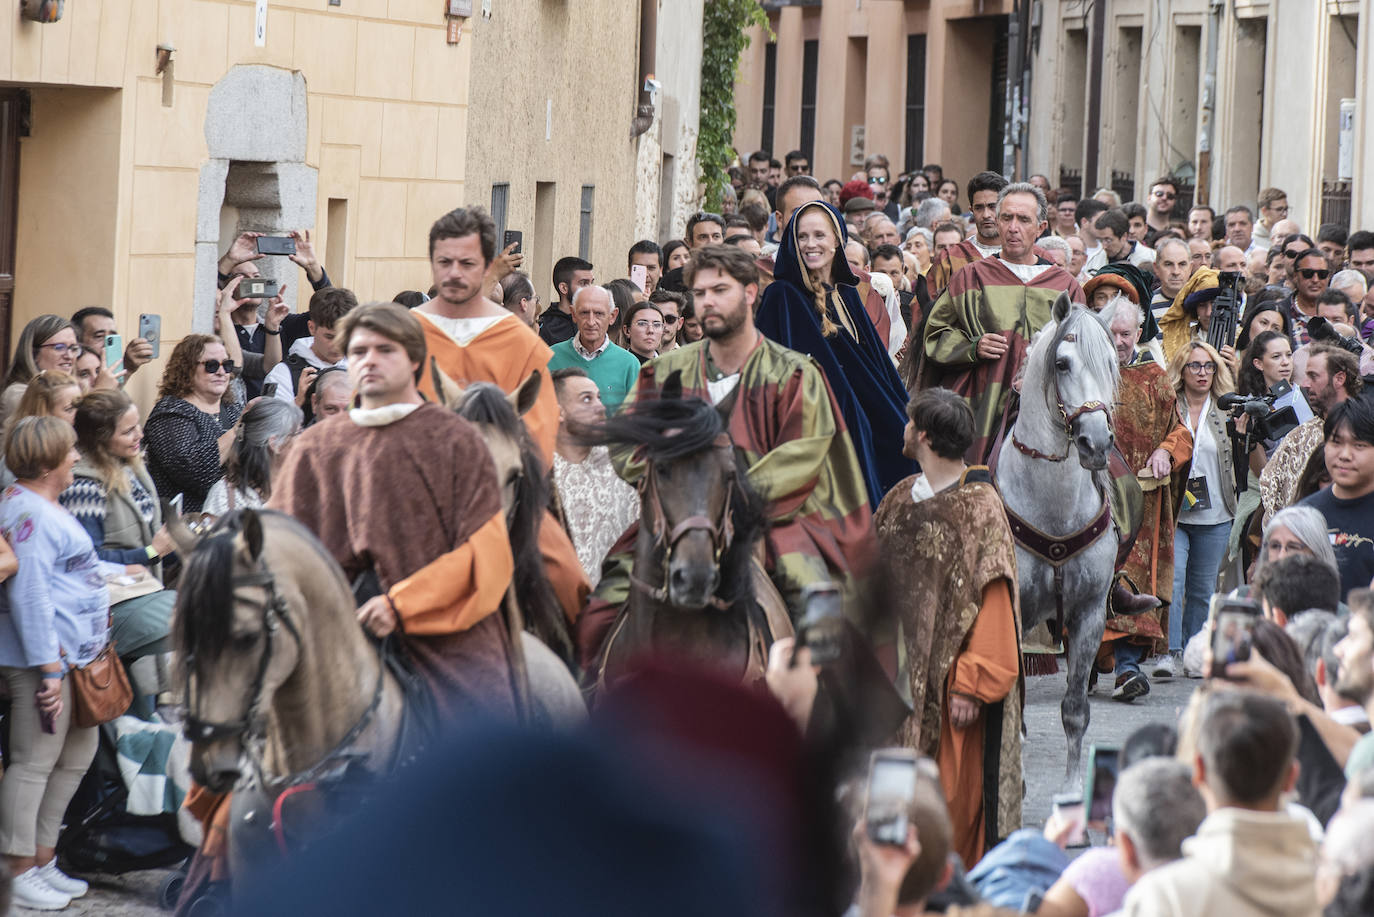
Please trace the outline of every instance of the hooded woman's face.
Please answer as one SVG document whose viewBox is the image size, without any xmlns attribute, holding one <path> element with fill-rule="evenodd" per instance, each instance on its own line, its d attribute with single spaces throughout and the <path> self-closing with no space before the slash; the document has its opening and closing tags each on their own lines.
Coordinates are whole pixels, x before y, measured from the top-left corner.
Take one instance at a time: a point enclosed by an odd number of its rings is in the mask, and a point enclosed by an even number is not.
<svg viewBox="0 0 1374 917">
<path fill-rule="evenodd" d="M 824 212 L 817 208 L 811 208 L 798 218 L 796 236 L 799 252 L 806 268 L 816 271 L 826 271 L 832 264 L 839 242 L 833 223 Z"/>
</svg>

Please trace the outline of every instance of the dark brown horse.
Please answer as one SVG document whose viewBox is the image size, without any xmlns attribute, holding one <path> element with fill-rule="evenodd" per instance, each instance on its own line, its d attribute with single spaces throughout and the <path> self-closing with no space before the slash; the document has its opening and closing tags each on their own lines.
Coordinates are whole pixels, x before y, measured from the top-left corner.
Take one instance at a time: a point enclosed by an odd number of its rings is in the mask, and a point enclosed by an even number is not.
<svg viewBox="0 0 1374 917">
<path fill-rule="evenodd" d="M 676 373 L 667 380 L 659 399 L 639 402 L 588 431 L 590 440 L 635 452 L 646 465 L 638 481 L 641 506 L 629 600 L 612 629 L 602 653 L 601 676 L 609 684 L 632 656 L 648 651 L 664 652 L 701 662 L 743 678 L 771 642 L 770 630 L 756 596 L 756 586 L 768 579 L 752 558 L 765 530 L 765 516 L 716 409 L 698 398 L 683 398 Z"/>
</svg>

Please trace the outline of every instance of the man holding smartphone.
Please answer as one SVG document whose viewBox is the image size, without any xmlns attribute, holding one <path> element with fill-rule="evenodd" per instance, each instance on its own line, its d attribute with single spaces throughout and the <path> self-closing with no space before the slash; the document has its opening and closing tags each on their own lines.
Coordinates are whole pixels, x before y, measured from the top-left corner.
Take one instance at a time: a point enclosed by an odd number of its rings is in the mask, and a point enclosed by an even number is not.
<svg viewBox="0 0 1374 917">
<path fill-rule="evenodd" d="M 104 307 L 90 306 L 78 310 L 72 317 L 72 322 L 77 330 L 79 342 L 82 348 L 104 356 L 107 336 L 116 334 L 116 322 L 112 311 Z M 153 358 L 153 348 L 150 342 L 141 337 L 126 342 L 122 363 L 126 379 Z"/>
</svg>

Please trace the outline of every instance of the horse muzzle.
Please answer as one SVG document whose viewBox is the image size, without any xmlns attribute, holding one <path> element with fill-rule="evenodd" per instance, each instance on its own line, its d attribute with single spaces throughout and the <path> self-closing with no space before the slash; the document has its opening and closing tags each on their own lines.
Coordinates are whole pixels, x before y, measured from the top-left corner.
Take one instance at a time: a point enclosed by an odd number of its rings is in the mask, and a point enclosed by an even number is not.
<svg viewBox="0 0 1374 917">
<path fill-rule="evenodd" d="M 1071 425 L 1071 439 L 1078 453 L 1080 464 L 1089 471 L 1100 471 L 1107 468 L 1110 452 L 1114 443 L 1114 435 L 1106 413 L 1097 412 L 1080 416 Z"/>
<path fill-rule="evenodd" d="M 193 743 L 190 758 L 190 772 L 193 779 L 198 783 L 213 792 L 224 793 L 232 790 L 242 775 L 241 752 L 237 743 L 218 741 L 202 748 Z"/>
<path fill-rule="evenodd" d="M 716 590 L 720 584 L 720 573 L 712 539 L 706 531 L 693 531 L 683 536 L 674 549 L 667 571 L 667 590 L 670 603 L 679 608 L 689 610 L 700 610 L 710 604 Z"/>
</svg>

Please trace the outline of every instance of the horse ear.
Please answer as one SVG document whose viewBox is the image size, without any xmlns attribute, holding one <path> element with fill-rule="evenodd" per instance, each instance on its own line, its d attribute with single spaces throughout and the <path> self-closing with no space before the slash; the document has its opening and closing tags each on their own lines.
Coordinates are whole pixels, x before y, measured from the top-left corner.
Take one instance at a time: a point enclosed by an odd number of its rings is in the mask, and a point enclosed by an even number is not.
<svg viewBox="0 0 1374 917">
<path fill-rule="evenodd" d="M 538 370 L 534 370 L 514 392 L 506 397 L 517 416 L 523 416 L 534 407 L 542 387 L 542 376 Z"/>
<path fill-rule="evenodd" d="M 1073 303 L 1067 292 L 1062 292 L 1056 300 L 1052 308 L 1052 317 L 1058 323 L 1062 323 L 1069 314 L 1072 308 Z"/>
<path fill-rule="evenodd" d="M 682 396 L 682 391 L 681 370 L 675 370 L 668 377 L 663 384 L 659 398 L 666 400 L 679 400 Z"/>
<path fill-rule="evenodd" d="M 1114 296 L 1103 309 L 1095 314 L 1102 326 L 1110 332 L 1110 327 L 1120 309 L 1136 307 L 1126 296 Z"/>
<path fill-rule="evenodd" d="M 244 509 L 242 516 L 242 525 L 241 534 L 251 560 L 256 561 L 261 557 L 264 538 L 262 523 L 259 513 L 253 509 Z"/>
<path fill-rule="evenodd" d="M 430 366 L 432 381 L 440 402 L 450 409 L 456 409 L 464 394 L 464 388 L 457 383 L 439 369 L 436 358 L 430 357 Z"/>
<path fill-rule="evenodd" d="M 164 501 L 162 505 L 163 518 L 167 530 L 183 559 L 187 557 L 195 549 L 201 538 L 193 533 L 180 516 L 170 504 Z"/>
</svg>

